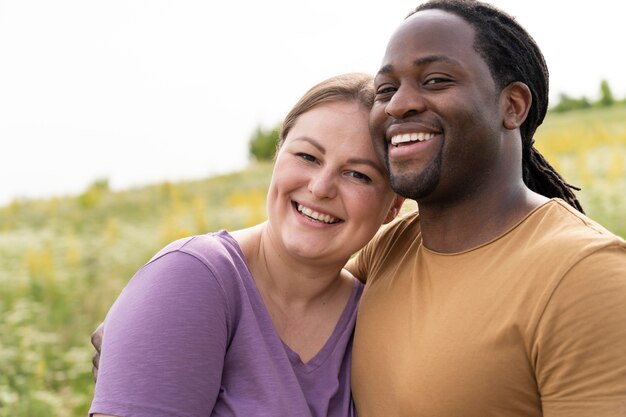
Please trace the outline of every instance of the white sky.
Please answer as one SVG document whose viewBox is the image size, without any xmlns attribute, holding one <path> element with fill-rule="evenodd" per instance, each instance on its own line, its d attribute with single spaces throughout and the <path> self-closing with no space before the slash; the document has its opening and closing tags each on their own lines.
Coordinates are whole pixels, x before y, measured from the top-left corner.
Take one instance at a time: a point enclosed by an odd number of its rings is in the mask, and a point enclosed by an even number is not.
<svg viewBox="0 0 626 417">
<path fill-rule="evenodd" d="M 313 84 L 331 75 L 352 71 L 376 72 L 390 34 L 419 0 L 317 0 L 313 2 L 266 0 L 215 1 L 201 0 L 0 0 L 0 206 L 17 197 L 35 197 L 78 193 L 96 179 L 107 178 L 115 189 L 160 181 L 196 178 L 245 167 L 249 137 L 258 124 L 268 127 L 276 125 L 304 91 Z M 492 2 L 518 18 L 540 44 L 551 71 L 551 98 L 555 102 L 559 92 L 596 99 L 601 79 L 608 79 L 616 98 L 626 97 L 626 56 L 623 45 L 626 35 L 624 18 L 614 1 L 496 0 Z"/>
</svg>

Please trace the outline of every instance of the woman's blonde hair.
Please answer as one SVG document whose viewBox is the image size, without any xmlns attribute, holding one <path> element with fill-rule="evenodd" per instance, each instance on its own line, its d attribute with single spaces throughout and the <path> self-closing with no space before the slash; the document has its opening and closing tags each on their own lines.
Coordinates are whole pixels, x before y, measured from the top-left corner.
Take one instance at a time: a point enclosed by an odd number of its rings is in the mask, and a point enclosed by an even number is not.
<svg viewBox="0 0 626 417">
<path fill-rule="evenodd" d="M 287 115 L 283 121 L 279 135 L 279 139 L 278 148 L 280 148 L 286 137 L 295 124 L 299 116 L 316 106 L 324 103 L 339 102 L 356 102 L 365 109 L 370 110 L 373 104 L 375 95 L 372 75 L 364 73 L 348 73 L 336 76 L 325 80 L 315 85 L 305 93 Z"/>
</svg>

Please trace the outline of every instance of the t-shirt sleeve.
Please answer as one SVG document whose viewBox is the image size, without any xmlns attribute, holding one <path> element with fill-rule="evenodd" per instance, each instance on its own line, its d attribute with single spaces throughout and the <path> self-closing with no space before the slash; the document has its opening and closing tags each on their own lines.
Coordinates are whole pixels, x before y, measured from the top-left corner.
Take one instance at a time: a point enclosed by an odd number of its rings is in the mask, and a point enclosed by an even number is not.
<svg viewBox="0 0 626 417">
<path fill-rule="evenodd" d="M 345 267 L 350 273 L 362 282 L 365 283 L 367 280 L 370 269 L 371 259 L 373 249 L 373 240 L 372 240 L 354 256 L 349 260 Z M 374 240 L 377 238 L 375 236 Z"/>
<path fill-rule="evenodd" d="M 387 256 L 393 253 L 397 256 L 407 249 L 415 240 L 414 233 L 410 233 L 417 218 L 417 212 L 412 212 L 400 217 L 398 217 L 388 224 L 383 225 L 370 242 L 353 257 L 348 262 L 345 268 L 361 281 L 364 282 L 380 277 L 378 275 L 379 270 Z M 403 242 L 403 246 L 399 245 Z"/>
<path fill-rule="evenodd" d="M 90 411 L 121 416 L 145 417 L 176 416 L 190 417 L 210 414 L 219 392 L 225 353 L 228 342 L 228 307 L 225 294 L 212 272 L 206 265 L 195 257 L 185 253 L 174 251 L 158 257 L 142 268 L 133 278 L 119 296 L 106 317 L 100 365 L 93 403 Z"/>
<path fill-rule="evenodd" d="M 542 399 L 544 417 L 608 417 L 626 415 L 626 248 L 622 245 L 614 245 L 594 253 L 579 261 L 567 274 L 556 289 L 538 326 L 535 348 L 537 379 Z"/>
</svg>

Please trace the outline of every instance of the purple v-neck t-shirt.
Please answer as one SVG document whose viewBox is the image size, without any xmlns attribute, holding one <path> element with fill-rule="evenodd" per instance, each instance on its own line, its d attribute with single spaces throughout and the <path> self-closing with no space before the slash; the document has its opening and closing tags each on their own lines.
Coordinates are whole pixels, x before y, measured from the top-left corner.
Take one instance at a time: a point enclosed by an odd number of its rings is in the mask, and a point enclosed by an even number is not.
<svg viewBox="0 0 626 417">
<path fill-rule="evenodd" d="M 278 336 L 237 243 L 226 231 L 183 239 L 170 244 L 139 270 L 123 290 L 106 317 L 99 373 L 90 413 L 103 413 L 126 417 L 265 416 L 343 417 L 356 415 L 350 396 L 350 372 L 352 337 L 362 285 L 356 282 L 349 300 L 329 340 L 313 358 L 305 364 Z"/>
</svg>

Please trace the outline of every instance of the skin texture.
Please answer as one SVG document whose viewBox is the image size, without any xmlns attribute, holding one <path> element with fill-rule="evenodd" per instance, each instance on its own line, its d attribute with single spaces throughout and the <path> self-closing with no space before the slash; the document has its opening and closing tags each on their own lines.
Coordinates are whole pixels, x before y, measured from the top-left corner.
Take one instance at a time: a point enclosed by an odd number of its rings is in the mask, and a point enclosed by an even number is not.
<svg viewBox="0 0 626 417">
<path fill-rule="evenodd" d="M 323 260 L 330 263 L 341 263 L 368 241 L 386 218 L 394 197 L 388 186 L 385 169 L 378 159 L 370 140 L 357 140 L 353 138 L 369 138 L 367 123 L 369 112 L 355 103 L 338 102 L 321 105 L 301 115 L 278 153 L 268 193 L 269 234 L 272 240 L 279 243 L 289 255 L 302 262 Z M 336 223 L 330 224 L 312 221 L 296 211 L 294 207 L 297 203 L 337 219 Z"/>
<path fill-rule="evenodd" d="M 526 84 L 516 82 L 498 90 L 487 65 L 473 47 L 475 31 L 471 25 L 458 16 L 439 10 L 428 10 L 417 13 L 405 20 L 391 38 L 375 81 L 376 99 L 370 118 L 370 126 L 376 152 L 389 168 L 392 186 L 399 194 L 418 202 L 425 245 L 432 250 L 450 252 L 465 250 L 495 237 L 545 200 L 523 185 L 521 167 L 521 139 L 519 127 L 527 115 L 531 102 L 531 96 Z M 429 139 L 395 146 L 389 142 L 395 135 L 423 133 Z"/>
<path fill-rule="evenodd" d="M 432 26 L 446 24 L 447 17 L 440 12 L 429 12 L 427 18 L 413 20 L 402 26 L 392 39 L 383 60 L 383 65 L 376 78 L 376 103 L 371 115 L 376 139 L 403 133 L 422 132 L 436 135 L 430 140 L 388 147 L 382 139 L 375 142 L 377 151 L 382 154 L 389 166 L 394 187 L 410 198 L 424 200 L 436 191 L 440 194 L 449 193 L 446 188 L 463 185 L 475 188 L 479 172 L 471 172 L 473 168 L 479 168 L 493 159 L 492 154 L 497 151 L 500 123 L 497 117 L 496 89 L 486 64 L 472 49 L 473 29 L 467 25 L 461 25 L 462 30 L 448 31 L 432 37 Z M 455 51 L 447 45 L 460 45 Z"/>
</svg>

